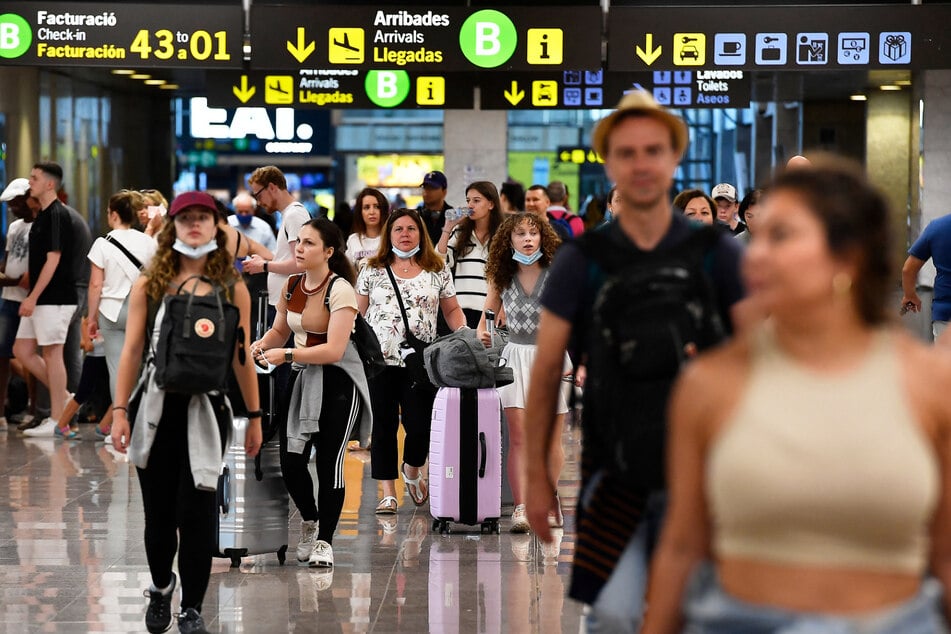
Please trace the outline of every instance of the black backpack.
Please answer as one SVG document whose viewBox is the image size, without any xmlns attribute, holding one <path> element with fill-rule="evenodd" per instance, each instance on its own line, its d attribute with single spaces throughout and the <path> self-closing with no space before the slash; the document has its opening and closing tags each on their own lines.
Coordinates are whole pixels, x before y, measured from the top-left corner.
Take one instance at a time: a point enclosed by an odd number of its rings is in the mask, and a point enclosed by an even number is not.
<svg viewBox="0 0 951 634">
<path fill-rule="evenodd" d="M 670 391 L 681 366 L 696 353 L 723 340 L 726 334 L 708 271 L 719 232 L 711 227 L 691 227 L 691 233 L 683 242 L 663 251 L 641 252 L 623 248 L 610 233 L 617 230 L 610 226 L 583 234 L 578 241 L 589 262 L 589 288 L 595 289 L 590 299 L 591 316 L 584 333 L 588 372 L 584 398 L 585 443 L 599 463 L 625 484 L 653 489 L 665 487 L 666 408 Z"/>
</svg>

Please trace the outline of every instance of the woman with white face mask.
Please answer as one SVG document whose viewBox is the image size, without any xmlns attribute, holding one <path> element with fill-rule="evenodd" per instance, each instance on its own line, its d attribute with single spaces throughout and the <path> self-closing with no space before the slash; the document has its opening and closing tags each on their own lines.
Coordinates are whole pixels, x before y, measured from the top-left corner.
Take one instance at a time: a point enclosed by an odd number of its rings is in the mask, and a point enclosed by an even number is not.
<svg viewBox="0 0 951 634">
<path fill-rule="evenodd" d="M 514 374 L 514 382 L 498 389 L 508 426 L 509 436 L 508 471 L 515 503 L 510 530 L 515 533 L 529 532 L 529 524 L 526 517 L 522 484 L 524 477 L 522 471 L 525 440 L 523 421 L 531 368 L 535 358 L 537 329 L 541 308 L 539 299 L 548 279 L 548 269 L 560 240 L 551 225 L 532 213 L 508 216 L 501 225 L 489 252 L 486 272 L 488 291 L 478 330 L 480 338 L 487 347 L 492 345 L 491 336 L 486 329 L 485 311 L 499 312 L 502 308 L 508 317 L 507 325 L 510 337 L 501 355 Z M 553 433 L 550 450 L 551 482 L 557 482 L 565 459 L 560 432 L 568 409 L 566 390 L 561 390 L 557 411 L 557 431 Z M 548 518 L 551 527 L 560 527 L 564 524 L 558 501 Z M 571 362 L 566 358 L 566 372 L 571 373 Z"/>
<path fill-rule="evenodd" d="M 407 492 L 418 507 L 428 500 L 428 487 L 421 469 L 428 456 L 432 407 L 436 391 L 432 383 L 415 380 L 403 361 L 409 353 L 400 299 L 405 307 L 406 321 L 413 336 L 426 344 L 436 339 L 436 321 L 440 309 L 453 330 L 466 326 L 465 317 L 459 305 L 449 269 L 434 249 L 418 211 L 403 208 L 392 212 L 385 226 L 379 251 L 360 272 L 356 286 L 358 308 L 374 331 L 380 343 L 388 367 L 370 382 L 373 417 L 371 444 L 371 476 L 382 483 L 382 497 L 376 509 L 376 514 L 391 515 L 397 512 L 396 479 L 400 473 L 406 484 Z M 401 422 L 406 433 L 402 466 L 398 465 L 397 431 Z"/>
</svg>

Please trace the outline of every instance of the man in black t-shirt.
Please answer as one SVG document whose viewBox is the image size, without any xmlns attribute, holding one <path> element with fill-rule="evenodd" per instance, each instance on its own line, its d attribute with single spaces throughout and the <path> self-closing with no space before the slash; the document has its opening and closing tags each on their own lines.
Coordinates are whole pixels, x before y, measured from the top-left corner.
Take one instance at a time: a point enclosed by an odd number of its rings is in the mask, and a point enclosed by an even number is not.
<svg viewBox="0 0 951 634">
<path fill-rule="evenodd" d="M 28 269 L 30 289 L 19 310 L 21 318 L 14 347 L 14 355 L 35 377 L 48 387 L 50 395 L 50 416 L 35 428 L 26 430 L 25 434 L 33 436 L 53 436 L 68 396 L 66 389 L 67 380 L 63 352 L 69 326 L 77 307 L 76 273 L 73 264 L 75 244 L 70 213 L 56 196 L 62 182 L 62 168 L 54 163 L 37 163 L 30 172 L 30 194 L 40 201 L 41 209 L 31 227 L 29 241 L 29 262 Z M 38 346 L 42 346 L 42 357 L 38 352 Z"/>
<path fill-rule="evenodd" d="M 524 424 L 526 443 L 525 493 L 527 513 L 533 531 L 544 541 L 551 540 L 547 516 L 554 503 L 557 484 L 549 472 L 548 449 L 554 429 L 556 399 L 562 380 L 565 351 L 571 338 L 578 342 L 581 359 L 594 349 L 591 340 L 599 334 L 584 331 L 597 307 L 591 300 L 605 276 L 594 276 L 583 243 L 596 236 L 621 260 L 655 252 L 662 254 L 677 248 L 691 236 L 691 226 L 681 214 L 674 213 L 669 196 L 674 174 L 689 140 L 685 121 L 659 106 L 647 92 L 637 91 L 624 96 L 617 110 L 600 121 L 592 133 L 592 146 L 604 160 L 606 172 L 617 188 L 617 202 L 613 208 L 615 222 L 561 246 L 548 274 L 559 283 L 546 285 L 540 300 L 542 310 Z M 575 553 L 570 596 L 592 605 L 587 619 L 589 631 L 635 632 L 639 630 L 650 545 L 663 515 L 665 491 L 631 487 L 599 464 L 591 445 L 583 445 Z M 705 270 L 714 288 L 718 308 L 725 323 L 729 323 L 729 308 L 744 295 L 738 268 L 743 246 L 723 231 L 709 249 L 710 271 Z M 632 402 L 629 420 L 617 422 L 636 424 L 639 404 Z M 596 367 L 589 368 L 589 381 L 599 379 Z"/>
<path fill-rule="evenodd" d="M 424 222 L 433 245 L 439 242 L 445 222 L 445 212 L 453 207 L 446 202 L 448 182 L 444 173 L 440 171 L 431 171 L 425 175 L 421 186 L 422 201 L 417 208 Z"/>
</svg>

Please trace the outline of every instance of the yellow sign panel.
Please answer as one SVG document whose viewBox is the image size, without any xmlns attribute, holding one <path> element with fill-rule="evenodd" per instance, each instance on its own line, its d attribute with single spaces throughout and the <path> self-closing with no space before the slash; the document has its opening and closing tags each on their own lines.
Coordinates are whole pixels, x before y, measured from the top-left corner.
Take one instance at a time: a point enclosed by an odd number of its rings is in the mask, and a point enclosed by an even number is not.
<svg viewBox="0 0 951 634">
<path fill-rule="evenodd" d="M 419 76 L 416 82 L 416 99 L 418 105 L 438 106 L 445 104 L 445 78 L 434 76 Z"/>
<path fill-rule="evenodd" d="M 364 60 L 365 41 L 364 30 L 360 28 L 329 28 L 328 56 L 329 62 L 335 64 L 362 64 Z"/>
<path fill-rule="evenodd" d="M 293 76 L 286 75 L 272 76 L 265 76 L 265 91 L 264 98 L 266 104 L 281 105 L 294 104 L 294 80 Z"/>
<path fill-rule="evenodd" d="M 563 30 L 558 28 L 528 28 L 526 41 L 527 51 L 527 63 L 543 65 L 543 64 L 560 65 L 563 61 Z"/>
<path fill-rule="evenodd" d="M 673 43 L 673 61 L 676 66 L 703 66 L 705 63 L 705 33 L 675 33 Z"/>
<path fill-rule="evenodd" d="M 558 81 L 532 81 L 532 105 L 538 107 L 554 107 L 558 105 Z"/>
</svg>

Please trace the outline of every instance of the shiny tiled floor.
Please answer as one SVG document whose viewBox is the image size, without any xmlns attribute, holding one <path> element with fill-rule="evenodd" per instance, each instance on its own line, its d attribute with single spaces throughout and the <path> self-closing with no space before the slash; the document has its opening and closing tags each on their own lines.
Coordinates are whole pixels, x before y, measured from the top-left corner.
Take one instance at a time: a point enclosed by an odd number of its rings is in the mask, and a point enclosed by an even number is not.
<svg viewBox="0 0 951 634">
<path fill-rule="evenodd" d="M 446 536 L 431 532 L 427 506 L 417 509 L 406 497 L 395 519 L 383 520 L 372 513 L 378 497 L 376 482 L 369 478 L 368 454 L 351 452 L 346 461 L 347 493 L 343 517 L 334 545 L 336 566 L 332 573 L 320 573 L 291 561 L 280 567 L 275 554 L 244 558 L 240 569 L 230 569 L 228 559 L 215 560 L 203 613 L 210 631 L 234 633 L 307 632 L 580 632 L 581 605 L 565 597 L 573 545 L 573 511 L 577 492 L 578 433 L 568 430 L 564 437 L 568 458 L 560 488 L 566 512 L 566 528 L 555 545 L 544 545 L 529 535 L 509 535 L 507 519 L 499 536 L 460 531 Z M 143 632 L 145 601 L 141 592 L 150 583 L 142 541 L 143 519 L 139 490 L 132 467 L 101 443 L 94 443 L 92 427 L 83 427 L 84 441 L 24 438 L 15 432 L 0 432 L 0 632 Z M 296 544 L 298 521 L 292 511 L 289 544 Z"/>
</svg>

